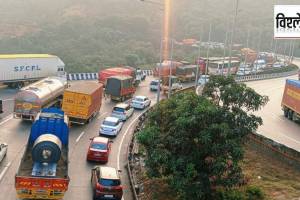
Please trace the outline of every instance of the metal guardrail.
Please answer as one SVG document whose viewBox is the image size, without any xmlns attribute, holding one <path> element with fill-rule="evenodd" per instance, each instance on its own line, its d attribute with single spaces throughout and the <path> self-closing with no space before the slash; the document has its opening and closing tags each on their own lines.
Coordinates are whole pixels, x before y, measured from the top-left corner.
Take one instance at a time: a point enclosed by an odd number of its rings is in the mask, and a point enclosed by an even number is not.
<svg viewBox="0 0 300 200">
<path fill-rule="evenodd" d="M 94 72 L 92 73 L 68 73 L 67 75 L 67 79 L 71 81 L 84 80 L 98 80 L 98 73 Z M 151 70 L 142 70 L 142 74 L 146 75 L 147 76 L 153 75 L 153 71 Z"/>
<path fill-rule="evenodd" d="M 240 76 L 236 76 L 235 80 L 238 82 L 243 82 L 259 80 L 269 79 L 276 78 L 284 77 L 293 75 L 298 74 L 298 70 L 295 70 L 286 72 L 278 73 L 264 74 L 256 75 L 252 75 Z"/>
</svg>

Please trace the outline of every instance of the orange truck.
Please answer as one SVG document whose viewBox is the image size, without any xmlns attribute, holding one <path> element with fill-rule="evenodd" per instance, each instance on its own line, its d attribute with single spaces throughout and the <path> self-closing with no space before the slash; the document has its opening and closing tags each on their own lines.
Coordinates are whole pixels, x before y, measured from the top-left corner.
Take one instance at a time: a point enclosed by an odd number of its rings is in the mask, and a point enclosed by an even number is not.
<svg viewBox="0 0 300 200">
<path fill-rule="evenodd" d="M 73 84 L 68 88 L 64 91 L 63 98 L 62 109 L 69 118 L 70 123 L 84 124 L 89 122 L 97 115 L 100 110 L 102 102 L 103 90 L 103 84 L 94 82 L 78 82 Z"/>
<path fill-rule="evenodd" d="M 63 199 L 64 195 L 68 188 L 69 183 L 68 168 L 68 153 L 69 133 L 68 120 L 63 111 L 57 108 L 45 108 L 37 117 L 31 128 L 31 129 L 27 144 L 17 172 L 15 176 L 15 187 L 18 199 Z"/>
<path fill-rule="evenodd" d="M 284 116 L 291 120 L 296 121 L 300 120 L 300 81 L 298 80 L 294 80 L 288 79 L 287 78 L 285 87 L 281 105 L 284 112 Z"/>
</svg>

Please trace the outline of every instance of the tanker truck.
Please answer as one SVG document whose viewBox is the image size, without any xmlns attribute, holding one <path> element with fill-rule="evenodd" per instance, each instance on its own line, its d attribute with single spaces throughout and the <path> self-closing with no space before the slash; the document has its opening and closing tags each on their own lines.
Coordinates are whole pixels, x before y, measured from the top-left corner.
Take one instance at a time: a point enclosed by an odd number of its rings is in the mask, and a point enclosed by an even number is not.
<svg viewBox="0 0 300 200">
<path fill-rule="evenodd" d="M 38 116 L 32 126 L 26 147 L 17 172 L 15 176 L 15 187 L 18 199 L 62 199 L 68 188 L 69 181 L 68 170 L 68 146 L 69 134 L 68 119 L 64 114 L 64 112 L 57 108 L 45 108 Z"/>
<path fill-rule="evenodd" d="M 66 78 L 62 77 L 49 77 L 36 82 L 31 84 L 23 88 L 16 94 L 14 102 L 14 118 L 34 121 L 36 116 L 42 110 L 40 109 L 53 106 L 60 107 L 61 105 L 64 90 L 67 86 L 67 82 Z"/>
</svg>

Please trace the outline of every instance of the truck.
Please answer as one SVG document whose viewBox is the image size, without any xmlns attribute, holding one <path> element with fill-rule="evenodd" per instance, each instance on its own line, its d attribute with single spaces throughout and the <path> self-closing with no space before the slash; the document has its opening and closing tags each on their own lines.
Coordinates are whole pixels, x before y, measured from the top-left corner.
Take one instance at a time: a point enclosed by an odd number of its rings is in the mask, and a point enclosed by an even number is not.
<svg viewBox="0 0 300 200">
<path fill-rule="evenodd" d="M 0 83 L 7 85 L 12 88 L 21 88 L 27 84 L 41 79 L 46 77 L 53 76 L 65 76 L 65 73 L 64 69 L 65 65 L 62 60 L 58 57 L 54 55 L 44 54 L 9 54 L 7 55 L 0 55 L 0 64 L 1 68 L 0 77 Z"/>
<path fill-rule="evenodd" d="M 67 118 L 63 111 L 57 108 L 46 108 L 39 114 L 31 128 L 29 136 L 24 153 L 21 159 L 19 167 L 15 176 L 15 187 L 18 199 L 62 199 L 65 193 L 68 189 L 70 179 L 68 175 L 68 155 L 69 133 L 68 119 Z"/>
<path fill-rule="evenodd" d="M 138 69 L 128 66 L 125 66 L 121 67 L 115 67 L 106 69 L 99 71 L 98 75 L 99 79 L 99 83 L 101 83 L 105 86 L 104 87 L 106 86 L 107 79 L 112 76 L 123 75 L 127 75 L 133 77 L 134 83 L 135 85 L 139 85 L 139 84 L 144 78 L 144 77 L 141 70 L 137 68 Z"/>
<path fill-rule="evenodd" d="M 61 106 L 62 99 L 65 88 L 67 88 L 67 81 L 65 77 L 48 77 L 41 80 L 31 84 L 21 89 L 16 95 L 14 99 L 14 110 L 13 114 L 14 118 L 25 120 L 34 121 L 37 115 L 41 110 L 43 108 L 54 106 L 59 107 Z"/>
<path fill-rule="evenodd" d="M 103 90 L 103 84 L 94 82 L 77 82 L 65 90 L 63 96 L 62 109 L 68 117 L 71 123 L 84 124 L 89 122 L 97 115 L 100 110 L 102 102 Z"/>
<path fill-rule="evenodd" d="M 170 75 L 170 69 L 171 71 L 171 75 L 176 75 L 176 68 L 183 65 L 181 62 L 165 60 L 160 64 L 161 63 L 157 63 L 155 69 L 154 67 L 153 73 L 154 77 L 158 77 L 158 75 L 162 76 L 166 76 Z"/>
<path fill-rule="evenodd" d="M 136 90 L 136 89 L 133 82 L 133 77 L 126 75 L 122 75 L 124 76 L 113 76 L 108 78 L 107 80 L 107 84 L 105 90 L 105 94 L 110 96 L 111 100 L 120 101 L 124 101 L 124 100 L 132 97 Z"/>
<path fill-rule="evenodd" d="M 184 82 L 189 82 L 195 80 L 195 79 L 197 72 L 197 67 L 200 67 L 196 65 L 182 65 L 184 66 L 180 66 L 176 68 L 176 76 L 178 77 L 179 81 Z M 200 69 L 198 69 L 198 73 L 200 74 Z"/>
<path fill-rule="evenodd" d="M 284 116 L 291 120 L 295 121 L 299 121 L 300 117 L 300 81 L 298 80 L 287 79 L 286 82 L 282 100 L 281 104 L 283 112 L 284 112 Z"/>
</svg>

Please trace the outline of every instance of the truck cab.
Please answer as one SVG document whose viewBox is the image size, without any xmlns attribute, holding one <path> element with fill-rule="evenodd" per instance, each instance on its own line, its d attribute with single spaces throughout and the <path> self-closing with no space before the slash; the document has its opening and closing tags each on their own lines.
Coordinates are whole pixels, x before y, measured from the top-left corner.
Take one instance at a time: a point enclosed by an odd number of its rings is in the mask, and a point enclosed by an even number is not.
<svg viewBox="0 0 300 200">
<path fill-rule="evenodd" d="M 175 91 L 179 90 L 183 88 L 183 86 L 180 82 L 176 76 L 167 76 L 162 78 L 162 89 L 164 93 L 167 93 L 169 89 L 169 79 L 171 79 L 171 91 Z"/>
</svg>

